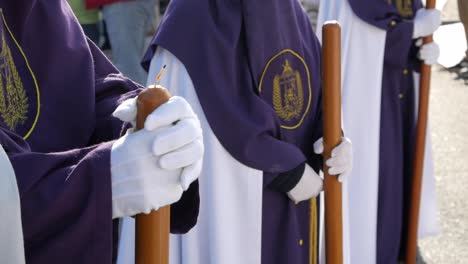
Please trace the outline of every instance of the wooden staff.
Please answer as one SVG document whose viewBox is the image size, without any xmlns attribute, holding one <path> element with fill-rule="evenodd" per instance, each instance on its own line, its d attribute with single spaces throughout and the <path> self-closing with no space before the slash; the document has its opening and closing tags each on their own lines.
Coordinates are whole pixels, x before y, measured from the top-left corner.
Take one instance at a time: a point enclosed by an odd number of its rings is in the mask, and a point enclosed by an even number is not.
<svg viewBox="0 0 468 264">
<path fill-rule="evenodd" d="M 416 263 L 418 226 L 422 183 L 424 163 L 426 135 L 428 115 L 429 97 L 431 74 L 431 66 L 423 63 L 421 67 L 419 101 L 418 116 L 416 136 L 415 151 L 413 170 L 413 174 L 411 195 L 407 237 L 406 254 L 406 264 L 412 264 Z M 436 5 L 435 0 L 426 0 L 426 9 L 434 9 Z M 423 45 L 433 41 L 432 36 L 428 36 L 423 39 Z"/>
<path fill-rule="evenodd" d="M 170 223 L 170 206 L 166 206 L 156 211 L 152 211 L 149 215 L 141 214 L 136 216 L 135 249 L 135 264 L 169 264 L 169 245 Z M 137 116 L 136 129 L 138 130 L 143 128 L 147 116 L 162 104 L 168 101 L 171 96 L 167 89 L 152 87 L 144 90 L 137 98 Z"/>
<path fill-rule="evenodd" d="M 338 21 L 329 21 L 324 24 L 323 29 L 323 109 L 324 151 L 324 160 L 328 160 L 331 156 L 332 149 L 341 143 L 342 134 L 341 129 L 341 29 Z M 343 264 L 343 259 L 342 220 L 342 187 L 336 176 L 330 176 L 328 173 L 328 167 L 324 166 L 325 218 L 326 252 L 326 258 L 327 264 Z"/>
</svg>

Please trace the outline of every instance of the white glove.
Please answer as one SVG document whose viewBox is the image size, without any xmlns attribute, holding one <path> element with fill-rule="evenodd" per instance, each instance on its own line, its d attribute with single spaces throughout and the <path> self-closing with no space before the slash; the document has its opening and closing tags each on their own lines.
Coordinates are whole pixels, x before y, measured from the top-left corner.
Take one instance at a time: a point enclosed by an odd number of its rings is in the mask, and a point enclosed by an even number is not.
<svg viewBox="0 0 468 264">
<path fill-rule="evenodd" d="M 115 142 L 112 148 L 111 157 L 112 197 L 113 203 L 113 218 L 125 216 L 130 216 L 140 213 L 148 213 L 161 207 L 178 201 L 183 193 L 200 174 L 203 154 L 202 132 L 198 120 L 187 102 L 180 97 L 172 99 L 167 103 L 162 105 L 149 116 L 145 123 L 145 129 L 135 132 L 129 131 L 126 135 Z M 126 107 L 128 111 L 116 110 L 113 115 L 119 118 L 131 116 L 127 114 L 134 109 Z M 130 122 L 133 120 L 126 119 L 122 121 Z"/>
<path fill-rule="evenodd" d="M 418 58 L 428 65 L 432 65 L 437 63 L 440 53 L 440 49 L 438 44 L 434 42 L 430 42 L 432 43 L 425 44 L 421 47 L 418 53 Z"/>
<path fill-rule="evenodd" d="M 306 164 L 304 172 L 300 180 L 292 190 L 287 193 L 288 197 L 295 202 L 299 202 L 310 199 L 319 195 L 323 188 L 323 180 L 310 166 Z"/>
<path fill-rule="evenodd" d="M 184 98 L 177 96 L 173 96 L 164 104 L 160 106 L 152 113 L 148 116 L 145 122 L 145 130 L 153 130 L 159 127 L 172 125 L 174 127 L 158 136 L 155 143 L 159 146 L 155 154 L 160 155 L 164 154 L 161 150 L 174 151 L 181 147 L 190 143 L 196 146 L 197 152 L 201 147 L 201 152 L 204 153 L 202 129 L 198 118 L 189 104 Z M 194 163 L 190 163 L 186 161 L 173 158 L 169 155 L 166 160 L 170 164 L 181 162 L 186 165 L 182 171 L 181 179 L 183 189 L 187 190 L 191 183 L 198 178 L 201 172 L 203 162 L 202 157 Z M 114 111 L 113 116 L 114 116 L 125 122 L 129 122 L 135 125 L 137 112 L 136 103 L 136 98 L 126 100 Z M 179 150 L 190 154 L 195 149 L 187 147 Z"/>
<path fill-rule="evenodd" d="M 338 180 L 340 182 L 342 182 L 349 176 L 352 169 L 353 158 L 352 149 L 352 145 L 351 140 L 345 137 L 342 137 L 342 142 L 336 147 L 331 151 L 331 157 L 324 163 L 329 167 L 328 171 L 330 175 L 339 175 Z M 323 144 L 323 138 L 321 138 L 314 143 L 314 152 L 317 154 L 322 154 L 324 149 Z"/>
<path fill-rule="evenodd" d="M 422 8 L 417 11 L 414 21 L 413 39 L 428 36 L 434 33 L 438 28 L 441 24 L 441 12 L 436 9 L 426 9 Z"/>
<path fill-rule="evenodd" d="M 136 97 L 125 100 L 121 103 L 116 109 L 113 113 L 113 116 L 119 119 L 124 122 L 130 122 L 134 128 L 136 125 L 137 108 L 136 101 Z"/>
</svg>

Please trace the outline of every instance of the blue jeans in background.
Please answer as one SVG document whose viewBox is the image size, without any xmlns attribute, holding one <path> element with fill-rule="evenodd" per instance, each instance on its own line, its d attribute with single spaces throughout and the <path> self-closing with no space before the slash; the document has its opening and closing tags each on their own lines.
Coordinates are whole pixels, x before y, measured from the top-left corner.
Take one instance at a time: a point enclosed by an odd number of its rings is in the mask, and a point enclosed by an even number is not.
<svg viewBox="0 0 468 264">
<path fill-rule="evenodd" d="M 96 24 L 83 24 L 81 25 L 86 36 L 90 39 L 96 44 L 99 45 L 100 32 L 99 29 L 97 22 Z"/>
<path fill-rule="evenodd" d="M 110 39 L 112 60 L 115 65 L 124 75 L 141 84 L 146 84 L 147 74 L 143 69 L 140 64 L 144 51 L 146 34 L 155 16 L 155 6 L 156 0 L 134 0 L 114 3 L 104 6 L 102 10 L 103 17 L 106 22 L 108 35 Z"/>
</svg>

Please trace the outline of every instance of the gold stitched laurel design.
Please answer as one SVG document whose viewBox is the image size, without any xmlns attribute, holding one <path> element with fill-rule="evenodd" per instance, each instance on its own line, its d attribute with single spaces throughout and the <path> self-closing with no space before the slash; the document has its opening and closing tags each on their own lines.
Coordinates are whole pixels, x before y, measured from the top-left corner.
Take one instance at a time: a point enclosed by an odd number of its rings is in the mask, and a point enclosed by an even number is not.
<svg viewBox="0 0 468 264">
<path fill-rule="evenodd" d="M 412 17 L 413 15 L 412 4 L 412 0 L 387 0 L 388 5 L 392 5 L 393 3 L 393 1 L 395 1 L 395 5 L 400 15 L 404 17 Z"/>
<path fill-rule="evenodd" d="M 299 117 L 302 112 L 304 105 L 304 95 L 302 83 L 302 79 L 300 74 L 299 71 L 296 71 L 295 73 L 296 77 L 298 92 L 298 100 L 299 106 L 298 104 L 299 113 Z"/>
<path fill-rule="evenodd" d="M 282 101 L 282 97 L 280 85 L 280 78 L 277 74 L 274 79 L 273 86 L 273 105 L 275 110 L 280 118 L 285 120 L 287 117 L 287 115 L 284 110 L 283 112 Z"/>
<path fill-rule="evenodd" d="M 412 4 L 412 0 L 396 0 L 396 6 L 401 16 L 405 17 L 409 17 L 413 16 Z"/>
<path fill-rule="evenodd" d="M 303 58 L 299 54 L 294 51 L 290 49 L 284 49 L 272 57 L 267 62 L 261 75 L 260 81 L 258 87 L 259 94 L 261 95 L 264 88 L 265 84 L 270 88 L 271 82 L 267 81 L 266 77 L 272 63 L 281 56 L 285 54 L 289 54 L 293 56 L 293 58 L 297 59 L 301 62 L 306 75 L 305 76 L 305 88 L 309 92 L 305 95 L 303 91 L 297 93 L 297 99 L 301 98 L 302 103 L 296 104 L 301 108 L 306 107 L 298 119 L 297 123 L 288 125 L 282 124 L 281 128 L 289 130 L 293 130 L 299 128 L 302 124 L 308 113 L 311 106 L 313 93 L 311 83 L 311 78 L 308 66 Z M 277 89 L 275 94 L 275 89 L 273 89 L 273 97 L 272 95 L 273 108 L 275 108 L 275 101 L 277 109 L 282 108 L 281 85 L 281 79 L 276 80 L 276 85 Z M 303 89 L 302 84 L 303 85 L 302 79 L 300 79 L 301 90 Z M 273 78 L 273 88 L 275 88 L 275 81 Z M 305 103 L 304 101 L 304 96 L 307 96 Z"/>
<path fill-rule="evenodd" d="M 298 71 L 293 71 L 288 61 L 286 59 L 283 72 L 280 77 L 280 75 L 275 75 L 273 82 L 273 96 L 272 100 L 274 109 L 280 118 L 285 121 L 290 121 L 294 119 L 300 118 L 303 110 L 304 104 L 304 99 L 302 83 L 301 76 Z M 286 86 L 282 92 L 281 88 L 281 84 L 282 80 Z"/>
<path fill-rule="evenodd" d="M 19 124 L 24 124 L 27 119 L 27 114 L 29 105 L 27 96 L 23 86 L 23 84 L 15 66 L 10 49 L 6 43 L 5 37 L 2 33 L 2 50 L 0 54 L 0 114 L 8 128 L 14 131 Z M 6 97 L 4 96 L 6 91 Z"/>
</svg>

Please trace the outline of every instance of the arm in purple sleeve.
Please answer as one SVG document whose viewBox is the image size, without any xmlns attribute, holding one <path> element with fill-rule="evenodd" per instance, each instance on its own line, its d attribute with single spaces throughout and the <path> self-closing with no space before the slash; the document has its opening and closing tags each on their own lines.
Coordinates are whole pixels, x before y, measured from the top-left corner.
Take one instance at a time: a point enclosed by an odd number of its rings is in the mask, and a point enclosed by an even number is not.
<svg viewBox="0 0 468 264">
<path fill-rule="evenodd" d="M 95 86 L 96 126 L 92 141 L 94 144 L 115 139 L 122 135 L 124 126 L 121 121 L 113 117 L 112 113 L 121 102 L 129 98 L 136 97 L 144 87 L 123 76 L 111 63 L 99 49 L 95 45 L 95 44 L 88 40 L 88 42 L 94 62 L 95 70 Z"/>
<path fill-rule="evenodd" d="M 307 161 L 301 164 L 297 167 L 291 170 L 281 173 L 264 173 L 264 186 L 267 186 L 272 189 L 282 192 L 286 193 L 295 187 L 302 177 L 304 172 L 306 163 L 313 168 L 318 175 L 322 169 L 323 165 L 323 156 L 320 154 L 316 154 L 311 151 L 314 147 L 310 147 L 307 150 L 303 149 L 307 157 Z M 318 110 L 314 118 L 315 128 L 311 136 L 313 142 L 315 142 L 323 136 L 323 125 L 322 104 L 321 93 L 320 96 Z"/>
<path fill-rule="evenodd" d="M 110 263 L 112 252 L 112 213 L 110 163 L 110 153 L 111 143 L 105 143 L 90 147 L 55 153 L 40 153 L 31 151 L 27 143 L 22 138 L 10 131 L 0 127 L 0 140 L 5 149 L 14 169 L 17 179 L 20 194 L 26 256 L 26 260 L 38 263 L 48 263 L 52 259 L 56 261 L 65 263 L 72 259 L 78 263 Z"/>
<path fill-rule="evenodd" d="M 8 130 L 0 123 L 0 139 L 14 168 L 20 193 L 26 253 L 27 260 L 37 262 L 47 262 L 51 259 L 68 262 L 69 258 L 81 263 L 111 263 L 113 238 L 110 162 L 110 152 L 113 139 L 119 138 L 123 123 L 110 115 L 121 101 L 137 95 L 141 87 L 121 75 L 105 57 L 93 43 L 89 42 L 90 51 L 94 61 L 95 77 L 95 127 L 90 138 L 88 146 L 83 145 L 76 149 L 61 152 L 47 153 L 38 152 L 30 148 L 29 144 L 18 135 Z"/>
</svg>

